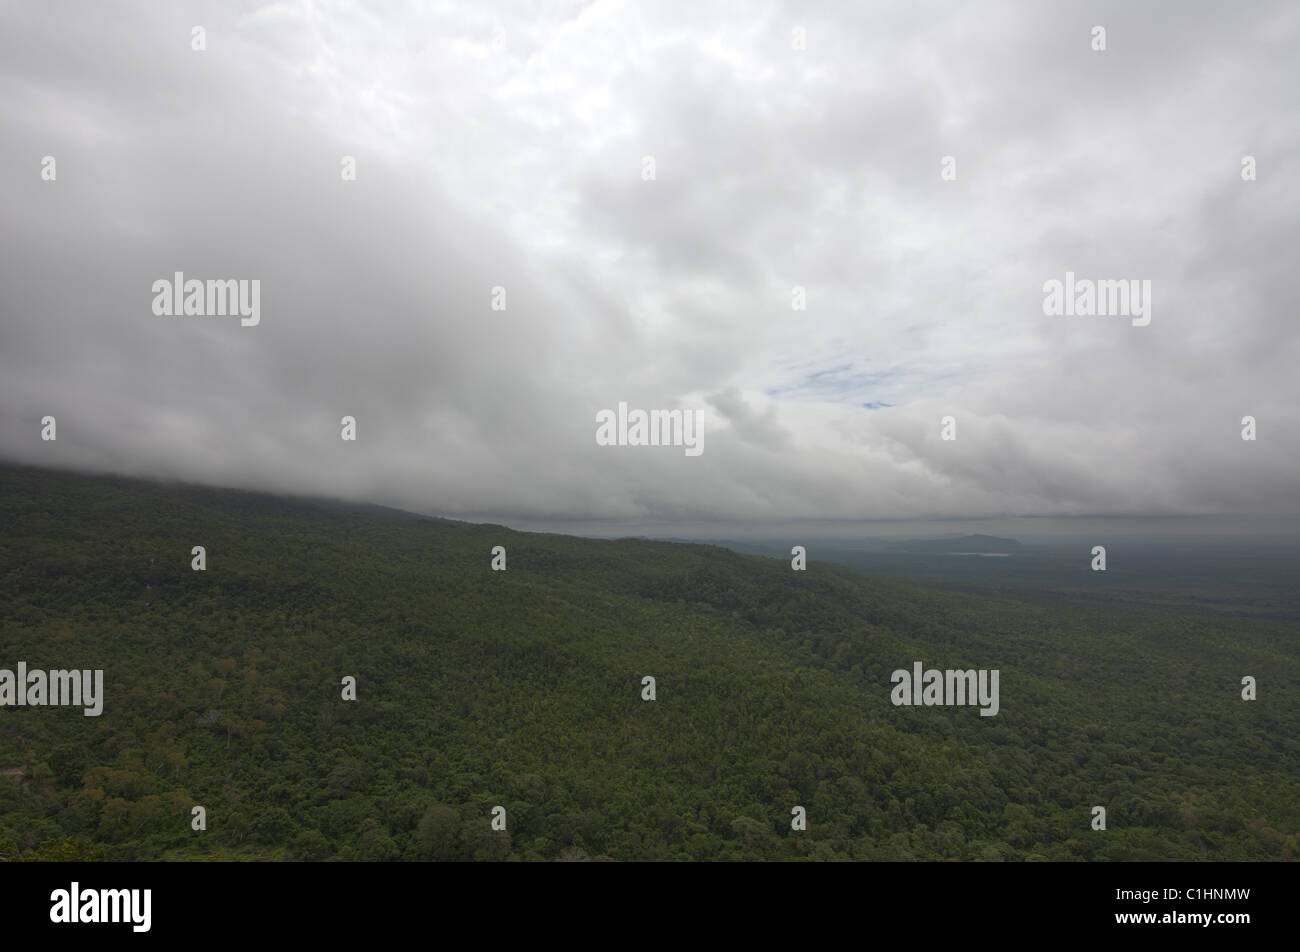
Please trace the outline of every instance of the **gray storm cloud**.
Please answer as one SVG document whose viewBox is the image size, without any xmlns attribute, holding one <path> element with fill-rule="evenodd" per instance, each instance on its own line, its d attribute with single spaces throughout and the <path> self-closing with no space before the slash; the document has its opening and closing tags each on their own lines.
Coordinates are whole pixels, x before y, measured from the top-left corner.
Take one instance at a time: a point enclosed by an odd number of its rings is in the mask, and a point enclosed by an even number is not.
<svg viewBox="0 0 1300 952">
<path fill-rule="evenodd" d="M 1136 513 L 1164 515 L 1300 513 L 1295 314 L 1300 112 L 1294 63 L 1300 20 L 1293 4 L 821 5 L 567 4 L 539 10 L 371 5 L 136 4 L 122 6 L 15 4 L 0 9 L 0 282 L 0 455 L 11 461 L 374 501 L 447 516 L 525 523 L 741 523 Z M 1043 284 L 1066 274 L 1152 281 L 1152 322 L 1044 315 Z M 596 412 L 618 406 L 703 409 L 706 452 L 595 444 Z M 261 324 L 242 328 L 238 317 L 154 315 L 152 283 L 180 271 L 188 278 L 260 280 Z M 40 439 L 44 416 L 58 419 L 58 441 Z M 339 439 L 345 415 L 357 418 L 357 441 Z M 1244 415 L 1257 418 L 1258 440 L 1240 439 Z M 957 440 L 941 440 L 940 418 L 956 418 Z M 1090 30 L 1105 25 L 1108 49 L 1093 51 Z M 1258 180 L 1242 181 L 1244 155 L 1256 157 Z M 956 159 L 956 180 L 940 178 L 943 157 Z M 356 158 L 355 182 L 340 175 L 345 155 Z M 193 27 L 205 29 L 206 50 L 192 49 Z"/>
</svg>

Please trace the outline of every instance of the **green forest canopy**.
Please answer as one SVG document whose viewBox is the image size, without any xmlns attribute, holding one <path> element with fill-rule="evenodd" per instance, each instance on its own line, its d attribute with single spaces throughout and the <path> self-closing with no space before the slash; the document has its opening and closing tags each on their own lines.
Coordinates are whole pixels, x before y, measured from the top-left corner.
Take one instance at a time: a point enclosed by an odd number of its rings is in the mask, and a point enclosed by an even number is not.
<svg viewBox="0 0 1300 952">
<path fill-rule="evenodd" d="M 813 561 L 806 570 L 713 546 L 531 534 L 315 501 L 0 466 L 0 583 L 5 607 L 0 668 L 104 668 L 106 701 L 99 718 L 71 708 L 0 708 L 0 859 L 285 860 L 786 860 L 1294 860 L 1300 807 L 1297 630 L 1284 620 L 1083 599 L 1047 602 L 932 591 Z M 969 707 L 893 707 L 889 673 L 919 660 L 928 667 L 1000 669 L 1002 702 L 996 718 Z M 1259 679 L 1259 700 L 1241 700 L 1242 676 Z M 490 570 L 492 547 L 506 547 L 508 570 Z M 206 547 L 207 571 L 191 570 L 192 546 Z M 807 831 L 790 829 L 793 806 L 807 808 Z M 342 677 L 356 677 L 357 701 L 342 700 Z M 207 830 L 191 829 L 192 806 L 206 808 Z M 657 700 L 641 700 L 643 676 L 656 678 Z M 507 829 L 491 830 L 491 809 L 505 806 Z M 1095 805 L 1107 808 L 1107 830 L 1091 829 Z"/>
</svg>

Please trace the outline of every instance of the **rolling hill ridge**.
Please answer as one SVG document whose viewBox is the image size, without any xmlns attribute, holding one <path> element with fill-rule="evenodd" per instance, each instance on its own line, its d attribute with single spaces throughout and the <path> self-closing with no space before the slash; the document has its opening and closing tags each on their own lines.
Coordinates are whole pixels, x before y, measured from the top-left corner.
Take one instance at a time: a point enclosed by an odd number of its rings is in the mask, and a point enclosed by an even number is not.
<svg viewBox="0 0 1300 952">
<path fill-rule="evenodd" d="M 66 707 L 0 707 L 0 855 L 7 859 L 678 860 L 1294 859 L 1300 818 L 1300 712 L 1295 628 L 1267 619 L 1233 619 L 1172 607 L 1043 604 L 929 590 L 815 561 L 799 573 L 785 560 L 743 555 L 716 546 L 532 534 L 318 501 L 0 466 L 0 667 L 103 669 L 105 699 L 98 718 Z M 994 718 L 969 707 L 894 707 L 890 673 L 919 661 L 927 667 L 1000 670 L 1002 703 Z M 1259 677 L 1259 701 L 1241 700 L 1241 676 Z M 1107 807 L 1107 830 L 1091 829 L 1093 806 Z M 807 830 L 791 830 L 793 807 L 806 808 Z M 191 829 L 193 806 L 205 807 L 207 829 Z M 493 807 L 505 807 L 506 830 L 491 829 Z M 193 571 L 193 546 L 205 547 L 206 570 Z M 505 548 L 506 571 L 492 570 L 494 547 Z M 343 700 L 342 680 L 355 677 L 356 700 Z M 644 677 L 655 678 L 656 699 L 643 701 Z"/>
</svg>

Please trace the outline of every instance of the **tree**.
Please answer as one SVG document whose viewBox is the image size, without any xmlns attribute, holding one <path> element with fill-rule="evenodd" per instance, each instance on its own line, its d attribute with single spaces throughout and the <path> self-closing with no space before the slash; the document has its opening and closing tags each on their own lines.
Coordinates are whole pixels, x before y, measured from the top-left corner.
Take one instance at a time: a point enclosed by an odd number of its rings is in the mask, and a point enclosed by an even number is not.
<svg viewBox="0 0 1300 952">
<path fill-rule="evenodd" d="M 457 811 L 445 805 L 435 804 L 428 808 L 418 824 L 417 831 L 425 857 L 437 861 L 446 861 L 454 857 L 458 843 L 461 821 Z"/>
</svg>

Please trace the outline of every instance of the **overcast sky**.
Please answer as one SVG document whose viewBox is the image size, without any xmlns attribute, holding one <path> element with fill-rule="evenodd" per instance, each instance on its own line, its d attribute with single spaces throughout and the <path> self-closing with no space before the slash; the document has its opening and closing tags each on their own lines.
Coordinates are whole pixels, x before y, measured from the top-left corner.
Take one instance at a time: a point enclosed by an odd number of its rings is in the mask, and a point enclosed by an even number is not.
<svg viewBox="0 0 1300 952">
<path fill-rule="evenodd" d="M 746 531 L 813 520 L 972 520 L 1011 516 L 1253 516 L 1275 525 L 1300 516 L 1300 347 L 1296 256 L 1300 243 L 1300 4 L 1280 3 L 689 3 L 414 4 L 0 3 L 0 456 L 10 461 L 373 501 L 429 513 L 529 527 Z M 704 449 L 596 445 L 596 413 L 623 401 L 634 408 L 703 410 Z M 260 280 L 262 319 L 155 315 L 152 284 L 179 271 L 188 278 Z M 1150 320 L 1044 314 L 1044 281 L 1078 278 L 1150 280 Z M 357 418 L 357 440 L 340 439 L 342 416 Z M 43 416 L 57 418 L 57 441 L 41 440 Z M 1257 418 L 1257 440 L 1241 439 L 1244 415 Z M 342 157 L 355 156 L 356 181 L 343 180 Z M 792 309 L 793 287 L 806 287 L 806 311 Z M 942 440 L 940 418 L 951 415 L 957 439 Z M 506 310 L 492 310 L 493 287 L 506 288 Z M 956 181 L 941 178 L 943 157 L 955 158 Z M 1255 157 L 1256 181 L 1242 180 L 1246 155 Z"/>
</svg>

